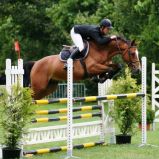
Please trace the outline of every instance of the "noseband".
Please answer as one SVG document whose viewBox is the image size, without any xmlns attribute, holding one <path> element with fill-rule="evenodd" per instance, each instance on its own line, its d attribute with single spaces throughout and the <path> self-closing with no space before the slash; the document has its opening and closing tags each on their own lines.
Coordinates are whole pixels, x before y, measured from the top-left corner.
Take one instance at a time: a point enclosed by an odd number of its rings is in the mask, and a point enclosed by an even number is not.
<svg viewBox="0 0 159 159">
<path fill-rule="evenodd" d="M 141 61 L 138 60 L 134 61 L 131 59 L 131 53 L 130 48 L 134 48 L 133 47 L 135 48 L 135 46 L 131 46 L 128 42 L 127 45 L 128 43 L 128 48 L 123 51 L 121 49 L 119 46 L 119 42 L 118 41 L 116 37 L 115 41 L 116 39 L 116 43 L 119 50 L 119 53 L 120 51 L 123 57 L 127 54 L 125 53 L 128 53 L 129 61 L 128 63 L 127 61 L 127 65 L 130 66 L 135 66 L 133 64 Z"/>
</svg>

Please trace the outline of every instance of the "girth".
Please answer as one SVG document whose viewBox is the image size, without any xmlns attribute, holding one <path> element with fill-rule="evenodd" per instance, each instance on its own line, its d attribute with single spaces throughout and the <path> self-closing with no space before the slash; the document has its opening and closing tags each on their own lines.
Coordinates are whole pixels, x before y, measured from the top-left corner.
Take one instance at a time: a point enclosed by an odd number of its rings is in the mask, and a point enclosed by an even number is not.
<svg viewBox="0 0 159 159">
<path fill-rule="evenodd" d="M 88 72 L 86 66 L 86 64 L 83 59 L 80 59 L 80 62 L 84 70 L 84 74 L 83 79 L 91 77 L 91 76 Z"/>
</svg>

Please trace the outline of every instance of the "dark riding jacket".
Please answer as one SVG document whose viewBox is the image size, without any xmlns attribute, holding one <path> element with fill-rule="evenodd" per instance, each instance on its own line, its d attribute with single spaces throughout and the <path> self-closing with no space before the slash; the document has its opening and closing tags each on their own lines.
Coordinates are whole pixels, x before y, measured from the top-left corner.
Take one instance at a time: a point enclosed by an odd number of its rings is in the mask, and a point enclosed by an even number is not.
<svg viewBox="0 0 159 159">
<path fill-rule="evenodd" d="M 100 31 L 100 27 L 93 25 L 75 25 L 74 28 L 74 32 L 80 34 L 84 40 L 90 40 L 88 39 L 96 41 L 97 43 L 102 45 L 107 43 L 111 40 L 110 37 L 107 37 L 103 35 Z"/>
</svg>

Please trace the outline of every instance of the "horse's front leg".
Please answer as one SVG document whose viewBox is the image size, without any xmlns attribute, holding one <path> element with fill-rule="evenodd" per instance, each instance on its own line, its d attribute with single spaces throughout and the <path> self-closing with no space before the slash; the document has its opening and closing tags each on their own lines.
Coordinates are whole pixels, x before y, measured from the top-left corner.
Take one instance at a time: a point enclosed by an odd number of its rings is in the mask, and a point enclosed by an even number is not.
<svg viewBox="0 0 159 159">
<path fill-rule="evenodd" d="M 112 67 L 112 69 L 110 71 L 106 72 L 109 76 L 110 80 L 111 79 L 117 74 L 118 74 L 118 72 L 122 69 L 122 65 L 120 64 L 110 64 L 108 65 Z"/>
<path fill-rule="evenodd" d="M 119 64 L 111 64 L 113 63 L 105 65 L 105 69 L 101 74 L 100 72 L 99 76 L 93 76 L 92 80 L 95 82 L 103 83 L 104 82 L 108 79 L 112 79 L 121 69 L 121 65 Z"/>
<path fill-rule="evenodd" d="M 99 75 L 99 83 L 103 83 L 108 79 L 113 79 L 111 78 L 115 77 L 115 74 L 116 76 L 121 69 L 123 67 L 119 64 L 109 64 L 108 66 L 112 68 L 112 69 L 109 70 Z"/>
</svg>

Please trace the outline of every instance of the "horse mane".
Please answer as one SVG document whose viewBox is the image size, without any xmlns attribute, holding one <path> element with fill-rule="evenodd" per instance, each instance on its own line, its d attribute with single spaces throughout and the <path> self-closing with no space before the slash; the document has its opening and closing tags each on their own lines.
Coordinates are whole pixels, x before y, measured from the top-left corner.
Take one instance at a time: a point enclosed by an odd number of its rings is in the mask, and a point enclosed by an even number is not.
<svg viewBox="0 0 159 159">
<path fill-rule="evenodd" d="M 123 41 L 123 42 L 128 44 L 129 45 L 133 42 L 131 40 L 127 40 L 125 37 L 121 36 L 117 36 L 117 40 L 119 40 Z M 114 40 L 113 38 L 112 40 Z"/>
<path fill-rule="evenodd" d="M 127 40 L 125 37 L 117 36 L 117 40 L 120 40 L 124 42 L 129 43 L 130 41 L 131 40 Z"/>
</svg>

